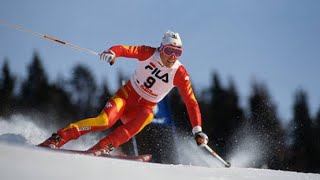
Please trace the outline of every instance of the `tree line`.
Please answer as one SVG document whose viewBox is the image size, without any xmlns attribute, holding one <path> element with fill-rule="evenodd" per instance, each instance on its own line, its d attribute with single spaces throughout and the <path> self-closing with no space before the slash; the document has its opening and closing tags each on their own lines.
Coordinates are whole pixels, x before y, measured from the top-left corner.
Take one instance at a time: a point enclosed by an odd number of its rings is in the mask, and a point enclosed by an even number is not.
<svg viewBox="0 0 320 180">
<path fill-rule="evenodd" d="M 287 126 L 283 126 L 277 112 L 277 106 L 272 99 L 265 84 L 256 81 L 251 84 L 251 92 L 247 101 L 250 108 L 240 107 L 238 92 L 234 81 L 230 80 L 227 86 L 223 86 L 218 73 L 213 73 L 209 87 L 201 90 L 195 89 L 197 98 L 201 109 L 203 121 L 203 129 L 210 138 L 209 145 L 223 157 L 237 150 L 241 151 L 241 147 L 245 145 L 250 148 L 256 148 L 260 158 L 251 162 L 250 167 L 277 169 L 304 172 L 320 172 L 320 123 L 320 107 L 315 116 L 310 114 L 309 110 L 307 93 L 302 89 L 296 90 L 293 101 L 292 118 Z M 17 113 L 40 117 L 41 121 L 36 122 L 44 126 L 53 125 L 60 128 L 72 122 L 88 117 L 93 117 L 100 113 L 106 102 L 113 95 L 106 80 L 98 84 L 94 76 L 86 66 L 80 64 L 73 67 L 71 77 L 67 78 L 61 76 L 53 82 L 49 82 L 49 78 L 43 65 L 38 53 L 34 53 L 31 63 L 27 66 L 27 74 L 21 82 L 17 83 L 17 76 L 11 72 L 9 60 L 5 59 L 1 69 L 0 84 L 0 116 L 5 118 Z M 178 153 L 173 143 L 176 137 L 177 132 L 187 137 L 192 136 L 190 124 L 185 106 L 176 88 L 168 96 L 168 101 L 175 126 L 171 127 L 153 124 L 149 125 L 135 137 L 139 148 L 139 153 L 151 153 L 155 156 L 153 162 L 175 164 L 174 156 Z M 123 151 L 130 154 L 133 148 L 132 140 L 122 146 Z M 119 72 L 118 76 L 120 88 L 122 80 L 127 79 Z M 179 136 L 177 141 L 184 141 L 183 137 Z"/>
</svg>

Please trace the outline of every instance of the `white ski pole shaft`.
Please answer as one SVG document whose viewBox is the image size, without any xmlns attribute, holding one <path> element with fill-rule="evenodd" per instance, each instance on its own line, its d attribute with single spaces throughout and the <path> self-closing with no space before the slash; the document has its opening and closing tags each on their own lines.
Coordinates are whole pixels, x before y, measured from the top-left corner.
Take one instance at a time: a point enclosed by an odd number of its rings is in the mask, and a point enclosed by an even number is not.
<svg viewBox="0 0 320 180">
<path fill-rule="evenodd" d="M 227 162 L 221 158 L 218 154 L 207 145 L 203 146 L 216 158 L 226 166 L 224 167 L 229 167 L 227 168 L 231 167 L 231 166 L 230 162 Z"/>
<path fill-rule="evenodd" d="M 64 41 L 58 39 L 53 37 L 36 32 L 33 31 L 22 27 L 17 25 L 6 22 L 0 19 L 0 24 L 2 24 L 8 27 L 9 27 L 22 31 L 29 33 L 33 35 L 37 36 L 53 41 L 70 47 L 84 52 L 98 56 L 100 56 L 100 54 L 94 51 L 84 48 L 81 47 Z"/>
</svg>

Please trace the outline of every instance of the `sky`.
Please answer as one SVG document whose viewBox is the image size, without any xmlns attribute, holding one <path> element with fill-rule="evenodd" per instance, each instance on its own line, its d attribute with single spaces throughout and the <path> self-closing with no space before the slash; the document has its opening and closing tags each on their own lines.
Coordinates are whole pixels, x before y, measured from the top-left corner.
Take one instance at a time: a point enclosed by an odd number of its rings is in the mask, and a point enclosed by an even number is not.
<svg viewBox="0 0 320 180">
<path fill-rule="evenodd" d="M 256 169 L 246 165 L 249 161 L 258 160 L 250 158 L 252 149 L 239 148 L 241 153 L 228 157 L 232 165 L 230 168 L 226 168 L 216 159 L 209 153 L 200 149 L 196 144 L 192 138 L 176 143 L 182 150 L 176 158 L 184 159 L 177 165 L 150 163 L 146 163 L 95 157 L 73 154 L 66 154 L 37 148 L 33 145 L 38 143 L 50 134 L 47 127 L 43 128 L 30 121 L 30 117 L 20 115 L 16 115 L 8 119 L 4 119 L 0 118 L 0 167 L 1 179 L 6 180 L 23 180 L 46 179 L 46 180 L 69 179 L 85 180 L 92 179 L 98 180 L 111 179 L 129 179 L 180 180 L 192 180 L 196 179 L 203 180 L 213 179 L 226 180 L 267 180 L 271 179 L 276 180 L 315 180 L 320 178 L 320 174 L 310 173 L 300 173 L 291 171 L 287 171 L 264 169 Z M 80 149 L 92 143 L 93 139 L 92 133 L 81 137 L 79 140 L 68 143 L 67 145 L 74 144 L 68 149 Z M 183 143 L 192 141 L 193 146 Z M 183 150 L 189 150 L 193 151 L 185 154 Z M 243 143 L 243 145 L 247 145 L 251 143 Z"/>
<path fill-rule="evenodd" d="M 188 1 L 178 0 L 164 0 L 160 1 L 140 0 L 131 1 L 127 0 L 94 0 L 90 1 L 62 0 L 49 1 L 45 0 L 30 0 L 26 1 L 10 0 L 3 0 L 0 4 L 0 19 L 32 30 L 100 53 L 111 46 L 119 44 L 130 45 L 148 45 L 156 47 L 160 44 L 163 33 L 169 30 L 179 32 L 183 43 L 184 53 L 180 60 L 184 64 L 190 75 L 195 91 L 210 87 L 213 72 L 218 72 L 223 83 L 226 87 L 231 78 L 234 82 L 240 95 L 241 106 L 248 107 L 248 97 L 251 93 L 251 85 L 254 80 L 265 83 L 282 119 L 287 120 L 292 118 L 292 110 L 294 95 L 297 90 L 302 89 L 308 94 L 308 103 L 313 117 L 320 107 L 320 85 L 319 80 L 320 48 L 320 1 L 316 0 L 215 0 Z M 0 24 L 0 66 L 7 58 L 12 72 L 23 78 L 26 74 L 27 65 L 30 64 L 34 51 L 38 52 L 52 81 L 61 75 L 69 77 L 75 64 L 84 64 L 93 72 L 99 82 L 106 80 L 115 92 L 116 88 L 117 74 L 121 71 L 128 76 L 133 72 L 136 62 L 131 59 L 120 58 L 113 66 L 99 60 L 97 56 L 78 51 L 70 48 L 24 32 L 9 28 Z"/>
</svg>

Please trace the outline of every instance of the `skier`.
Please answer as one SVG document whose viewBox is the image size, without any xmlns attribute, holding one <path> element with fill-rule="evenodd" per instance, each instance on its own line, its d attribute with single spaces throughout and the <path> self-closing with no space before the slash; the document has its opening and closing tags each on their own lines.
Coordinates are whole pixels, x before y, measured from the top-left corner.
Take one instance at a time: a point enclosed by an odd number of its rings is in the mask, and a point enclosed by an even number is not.
<svg viewBox="0 0 320 180">
<path fill-rule="evenodd" d="M 206 145 L 208 141 L 208 136 L 202 130 L 202 123 L 200 110 L 191 85 L 189 76 L 185 68 L 178 59 L 183 54 L 182 46 L 182 42 L 178 33 L 169 31 L 164 34 L 160 47 L 157 48 L 143 45 L 139 46 L 128 46 L 120 45 L 114 46 L 100 54 L 100 59 L 112 64 L 114 63 L 117 57 L 121 57 L 134 58 L 138 59 L 138 66 L 128 82 L 118 90 L 108 101 L 102 111 L 97 117 L 85 119 L 71 124 L 59 130 L 38 146 L 54 148 L 59 148 L 69 141 L 78 138 L 86 133 L 108 129 L 114 125 L 117 120 L 121 119 L 123 124 L 109 134 L 88 150 L 94 155 L 109 154 L 113 149 L 118 147 L 129 140 L 151 122 L 154 116 L 153 111 L 154 106 L 166 96 L 172 88 L 176 86 L 178 88 L 186 106 L 193 129 L 192 132 L 195 137 L 197 144 L 202 147 Z"/>
</svg>

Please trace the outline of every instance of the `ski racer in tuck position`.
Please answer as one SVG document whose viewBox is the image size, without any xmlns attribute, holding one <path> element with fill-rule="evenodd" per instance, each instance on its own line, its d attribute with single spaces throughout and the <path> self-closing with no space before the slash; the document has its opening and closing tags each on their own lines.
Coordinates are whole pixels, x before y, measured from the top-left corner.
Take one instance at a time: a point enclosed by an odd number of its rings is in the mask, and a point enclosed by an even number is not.
<svg viewBox="0 0 320 180">
<path fill-rule="evenodd" d="M 205 146 L 208 141 L 208 136 L 202 130 L 202 122 L 200 110 L 191 85 L 190 78 L 185 68 L 179 60 L 183 52 L 182 46 L 182 42 L 178 33 L 169 31 L 164 34 L 160 47 L 157 48 L 143 45 L 139 46 L 132 46 L 116 45 L 101 53 L 100 59 L 112 64 L 114 63 L 117 57 L 135 58 L 138 59 L 138 65 L 131 77 L 108 101 L 102 111 L 97 117 L 84 119 L 69 125 L 59 130 L 46 140 L 38 145 L 44 147 L 59 148 L 69 141 L 77 139 L 81 136 L 90 132 L 105 130 L 111 128 L 120 118 L 123 124 L 117 128 L 88 150 L 93 155 L 109 154 L 113 149 L 118 147 L 129 140 L 153 120 L 154 115 L 153 110 L 154 106 L 166 96 L 172 88 L 176 86 L 179 90 L 187 109 L 192 128 L 192 132 L 196 139 L 198 146 Z"/>
</svg>

